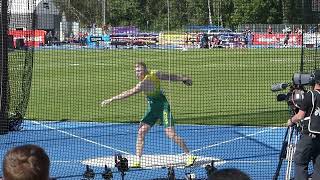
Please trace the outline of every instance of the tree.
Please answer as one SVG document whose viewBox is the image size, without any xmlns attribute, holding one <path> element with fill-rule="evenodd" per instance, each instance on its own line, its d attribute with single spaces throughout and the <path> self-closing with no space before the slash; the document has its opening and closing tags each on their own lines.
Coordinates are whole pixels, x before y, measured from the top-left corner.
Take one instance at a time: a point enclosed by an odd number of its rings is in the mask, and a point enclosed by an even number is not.
<svg viewBox="0 0 320 180">
<path fill-rule="evenodd" d="M 124 25 L 128 26 L 129 25 L 134 25 L 139 24 L 141 18 L 138 7 L 139 7 L 139 4 L 137 0 L 128 0 L 124 1 L 120 0 L 108 0 L 109 2 L 110 15 L 109 19 L 110 18 L 109 22 L 114 26 Z"/>
<path fill-rule="evenodd" d="M 231 16 L 230 20 L 232 25 L 242 24 L 253 23 L 251 24 L 258 23 L 266 24 L 269 23 L 281 23 L 281 11 L 279 11 L 278 1 L 274 0 L 266 0 L 268 1 L 262 0 L 234 0 L 234 10 Z"/>
<path fill-rule="evenodd" d="M 59 8 L 61 15 L 63 11 L 64 12 L 66 16 L 67 21 L 79 21 L 82 26 L 85 26 L 95 24 L 102 24 L 102 19 L 101 4 L 102 3 L 97 0 L 88 1 L 68 0 L 54 0 L 55 5 Z"/>
<path fill-rule="evenodd" d="M 314 19 L 312 13 L 307 0 L 125 0 L 106 0 L 106 23 L 114 26 L 133 25 L 143 30 L 147 30 L 159 31 L 168 29 L 168 6 L 169 4 L 170 15 L 169 20 L 170 26 L 170 30 L 178 30 L 187 25 L 208 25 L 212 16 L 212 23 L 218 25 L 222 25 L 230 27 L 235 27 L 240 24 L 255 23 L 269 24 L 278 23 L 299 23 L 308 22 Z M 61 12 L 65 12 L 68 21 L 79 21 L 82 26 L 92 25 L 93 23 L 99 26 L 103 24 L 102 0 L 81 1 L 77 0 L 54 0 L 55 4 L 59 8 Z M 209 7 L 213 14 L 209 17 Z"/>
</svg>

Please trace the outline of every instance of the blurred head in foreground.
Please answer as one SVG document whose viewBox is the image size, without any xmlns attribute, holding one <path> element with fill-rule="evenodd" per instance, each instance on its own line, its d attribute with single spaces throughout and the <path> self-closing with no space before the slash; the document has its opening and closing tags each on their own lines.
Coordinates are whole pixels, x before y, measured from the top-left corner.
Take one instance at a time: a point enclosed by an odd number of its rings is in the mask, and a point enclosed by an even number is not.
<svg viewBox="0 0 320 180">
<path fill-rule="evenodd" d="M 3 162 L 3 175 L 4 180 L 49 180 L 49 175 L 50 161 L 48 156 L 44 150 L 40 147 L 35 145 L 27 144 L 29 145 L 24 145 L 15 147 L 8 151 L 5 156 Z"/>
</svg>

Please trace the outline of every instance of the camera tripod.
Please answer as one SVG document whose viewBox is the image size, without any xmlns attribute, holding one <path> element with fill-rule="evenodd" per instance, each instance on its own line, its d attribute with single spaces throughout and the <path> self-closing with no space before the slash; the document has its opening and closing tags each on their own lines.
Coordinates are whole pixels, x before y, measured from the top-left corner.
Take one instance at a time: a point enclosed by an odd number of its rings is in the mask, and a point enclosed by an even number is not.
<svg viewBox="0 0 320 180">
<path fill-rule="evenodd" d="M 301 122 L 292 126 L 287 127 L 284 138 L 282 144 L 281 150 L 279 155 L 279 159 L 276 171 L 273 177 L 273 180 L 277 180 L 280 172 L 283 161 L 287 161 L 286 166 L 285 176 L 285 180 L 289 180 L 294 179 L 291 177 L 293 165 L 293 158 L 296 148 L 297 143 L 300 136 L 300 133 L 302 129 Z M 271 91 L 276 91 L 285 89 L 285 88 L 289 87 L 289 92 L 286 94 L 277 94 L 277 101 L 286 101 L 288 106 L 290 117 L 292 117 L 298 113 L 304 97 L 304 94 L 306 91 L 304 87 L 301 79 L 303 75 L 294 75 L 298 77 L 297 83 L 289 84 L 282 85 L 284 84 L 277 85 L 277 88 L 273 87 Z M 296 77 L 292 79 L 297 79 Z M 304 78 L 307 79 L 309 78 Z"/>
<path fill-rule="evenodd" d="M 291 173 L 293 165 L 293 156 L 296 148 L 296 144 L 297 144 L 300 132 L 300 131 L 297 125 L 295 125 L 287 128 L 282 145 L 279 157 L 279 160 L 277 168 L 275 173 L 273 177 L 273 180 L 277 180 L 278 179 L 281 167 L 284 160 L 287 161 L 287 164 L 285 176 L 285 180 L 290 180 L 291 178 Z"/>
</svg>

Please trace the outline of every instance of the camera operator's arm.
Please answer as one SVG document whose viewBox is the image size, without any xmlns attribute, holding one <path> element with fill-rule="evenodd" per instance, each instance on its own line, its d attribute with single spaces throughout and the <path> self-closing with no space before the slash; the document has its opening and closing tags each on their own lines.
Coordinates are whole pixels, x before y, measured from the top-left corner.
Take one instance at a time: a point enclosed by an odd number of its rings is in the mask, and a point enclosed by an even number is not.
<svg viewBox="0 0 320 180">
<path fill-rule="evenodd" d="M 298 122 L 305 117 L 305 113 L 306 115 L 305 111 L 301 110 L 299 110 L 299 112 L 291 118 L 288 120 L 287 124 L 288 126 L 292 126 Z"/>
<path fill-rule="evenodd" d="M 309 115 L 312 109 L 312 94 L 309 90 L 305 95 L 305 96 L 303 100 L 299 110 L 297 114 L 296 114 L 291 118 L 288 120 L 287 124 L 288 126 L 292 126 L 297 123 L 304 118 L 305 118 L 306 114 Z"/>
</svg>

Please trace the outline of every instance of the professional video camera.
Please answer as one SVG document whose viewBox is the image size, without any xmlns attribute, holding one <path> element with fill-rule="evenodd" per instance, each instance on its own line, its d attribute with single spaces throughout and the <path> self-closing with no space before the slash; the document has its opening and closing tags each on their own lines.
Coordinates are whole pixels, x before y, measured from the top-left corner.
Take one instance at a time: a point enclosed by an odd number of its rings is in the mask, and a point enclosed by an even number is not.
<svg viewBox="0 0 320 180">
<path fill-rule="evenodd" d="M 312 73 L 294 73 L 292 79 L 292 83 L 278 83 L 271 86 L 271 90 L 274 92 L 283 90 L 289 87 L 289 89 L 288 93 L 284 94 L 278 94 L 277 97 L 277 101 L 287 101 L 288 105 L 289 106 L 291 111 L 291 115 L 293 115 L 298 112 L 299 109 L 304 98 L 304 94 L 306 91 L 305 86 L 309 85 L 313 86 L 315 83 L 314 78 L 314 74 Z"/>
<path fill-rule="evenodd" d="M 274 92 L 283 90 L 289 87 L 289 91 L 285 94 L 277 94 L 277 101 L 286 101 L 289 108 L 289 112 L 291 117 L 298 113 L 306 92 L 308 90 L 304 87 L 308 85 L 313 86 L 315 85 L 315 78 L 314 73 L 294 73 L 292 79 L 292 83 L 280 83 L 272 85 L 271 90 Z M 279 156 L 279 160 L 278 164 L 277 169 L 273 177 L 273 180 L 277 180 L 280 172 L 281 167 L 283 160 L 288 161 L 286 171 L 285 180 L 291 180 L 291 172 L 293 161 L 293 156 L 298 139 L 301 128 L 300 124 L 294 126 L 287 128 L 284 139 L 282 145 L 281 151 Z"/>
</svg>

